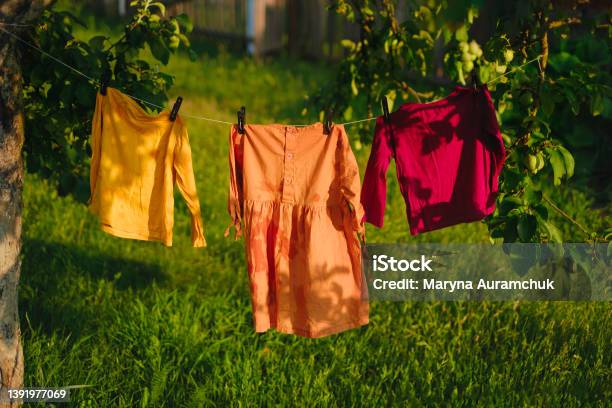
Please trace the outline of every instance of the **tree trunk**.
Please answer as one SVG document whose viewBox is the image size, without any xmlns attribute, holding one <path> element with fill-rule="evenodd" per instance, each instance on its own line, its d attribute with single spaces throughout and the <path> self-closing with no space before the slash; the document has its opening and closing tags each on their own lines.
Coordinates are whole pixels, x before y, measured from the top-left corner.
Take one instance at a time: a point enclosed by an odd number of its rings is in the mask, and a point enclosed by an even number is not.
<svg viewBox="0 0 612 408">
<path fill-rule="evenodd" d="M 22 113 L 19 104 L 21 76 L 14 49 L 4 34 L 0 51 L 0 250 L 0 366 L 1 396 L 6 397 L 6 388 L 20 388 L 23 383 L 23 361 L 17 305 L 17 291 L 20 269 L 20 252 L 23 168 L 21 153 L 24 138 Z"/>
<path fill-rule="evenodd" d="M 0 407 L 11 407 L 19 404 L 6 402 L 8 388 L 22 388 L 24 371 L 18 311 L 17 293 L 20 271 L 21 225 L 23 177 L 24 173 L 22 155 L 22 148 L 24 140 L 24 133 L 22 105 L 22 81 L 17 44 L 13 38 L 0 30 L 0 387 Z M 0 0 L 0 27 L 19 35 L 26 27 L 16 25 L 28 24 L 38 17 L 46 3 L 42 0 L 32 2 L 23 0 Z"/>
</svg>

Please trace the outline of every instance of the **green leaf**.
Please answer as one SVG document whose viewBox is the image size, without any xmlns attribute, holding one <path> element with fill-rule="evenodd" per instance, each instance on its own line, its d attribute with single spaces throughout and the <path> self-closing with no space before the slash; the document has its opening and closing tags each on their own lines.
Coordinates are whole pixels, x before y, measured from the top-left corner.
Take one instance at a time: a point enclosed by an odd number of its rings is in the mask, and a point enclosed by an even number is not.
<svg viewBox="0 0 612 408">
<path fill-rule="evenodd" d="M 482 65 L 478 70 L 479 78 L 481 83 L 487 83 L 491 77 L 491 70 L 489 66 L 485 65 Z"/>
<path fill-rule="evenodd" d="M 457 69 L 458 81 L 459 83 L 465 85 L 466 83 L 465 78 L 463 72 L 463 65 L 460 61 L 456 61 L 455 63 L 456 71 Z"/>
<path fill-rule="evenodd" d="M 550 240 L 554 242 L 562 243 L 563 242 L 562 235 L 558 228 L 549 222 L 545 222 L 543 223 L 547 231 Z"/>
<path fill-rule="evenodd" d="M 507 222 L 506 221 L 506 226 L 503 234 L 504 242 L 515 242 L 517 237 L 517 218 L 513 217 L 514 218 L 509 218 Z"/>
<path fill-rule="evenodd" d="M 168 40 L 168 47 L 173 50 L 177 49 L 179 46 L 181 41 L 178 35 L 172 35 Z"/>
<path fill-rule="evenodd" d="M 547 148 L 546 150 L 549 154 L 550 158 L 549 158 L 554 174 L 554 185 L 558 186 L 563 178 L 569 178 L 573 176 L 575 167 L 575 162 L 572 154 L 564 147 L 560 145 L 551 148 Z"/>
<path fill-rule="evenodd" d="M 590 109 L 593 116 L 597 116 L 601 114 L 604 108 L 604 103 L 603 98 L 601 93 L 595 93 L 591 99 Z"/>
<path fill-rule="evenodd" d="M 508 169 L 503 173 L 503 177 L 504 191 L 511 191 L 517 189 L 525 177 L 520 173 L 514 170 Z"/>
<path fill-rule="evenodd" d="M 348 106 L 346 110 L 345 110 L 343 114 L 343 118 L 345 121 L 349 121 L 352 120 L 353 116 L 353 110 L 351 106 Z"/>
<path fill-rule="evenodd" d="M 429 45 L 433 44 L 434 41 L 430 33 L 424 30 L 420 30 L 418 36 L 416 37 L 422 39 Z"/>
<path fill-rule="evenodd" d="M 557 186 L 561 184 L 561 179 L 566 173 L 565 165 L 563 156 L 558 150 L 554 149 L 547 149 L 550 155 L 550 162 L 553 169 L 554 179 L 554 185 Z"/>
<path fill-rule="evenodd" d="M 354 49 L 355 45 L 355 44 L 352 40 L 346 39 L 344 39 L 340 41 L 341 46 L 351 50 Z"/>
<path fill-rule="evenodd" d="M 464 25 L 460 27 L 460 28 L 456 30 L 455 35 L 456 40 L 460 42 L 467 42 L 468 40 L 468 30 L 466 25 Z"/>
<path fill-rule="evenodd" d="M 491 238 L 503 238 L 504 236 L 504 230 L 501 228 L 496 228 L 492 230 L 490 234 Z"/>
<path fill-rule="evenodd" d="M 154 57 L 165 65 L 168 63 L 170 56 L 170 52 L 162 40 L 159 36 L 152 36 L 147 38 L 147 42 L 149 46 Z"/>
<path fill-rule="evenodd" d="M 356 83 L 355 79 L 353 77 L 353 80 L 351 82 L 351 88 L 352 92 L 355 96 L 359 94 L 359 92 Z"/>
<path fill-rule="evenodd" d="M 190 47 L 190 42 L 189 38 L 185 35 L 181 33 L 177 35 L 178 36 L 185 47 Z"/>
<path fill-rule="evenodd" d="M 541 100 L 541 110 L 543 114 L 547 117 L 551 116 L 554 111 L 555 103 L 554 99 L 551 97 L 542 96 L 540 100 Z"/>
<path fill-rule="evenodd" d="M 172 26 L 172 31 L 175 35 L 176 34 L 180 33 L 180 26 L 177 20 L 175 19 L 171 19 L 169 22 L 170 26 Z"/>
<path fill-rule="evenodd" d="M 140 48 L 144 45 L 143 44 L 145 38 L 144 33 L 140 28 L 136 28 L 126 32 L 127 41 L 130 46 L 134 48 Z M 117 52 L 122 52 L 119 50 L 117 50 Z M 124 45 L 121 42 L 120 45 Z"/>
<path fill-rule="evenodd" d="M 97 50 L 101 50 L 104 48 L 104 44 L 107 39 L 107 37 L 103 36 L 93 36 L 88 42 L 89 45 L 92 49 Z"/>
<path fill-rule="evenodd" d="M 499 206 L 500 210 L 500 212 L 502 215 L 506 214 L 512 210 L 519 207 L 523 205 L 523 201 L 519 197 L 513 196 L 508 196 L 503 199 Z"/>
<path fill-rule="evenodd" d="M 563 158 L 564 165 L 567 178 L 569 178 L 573 176 L 575 167 L 575 162 L 573 157 L 571 153 L 564 147 L 559 145 L 558 148 Z"/>
<path fill-rule="evenodd" d="M 574 115 L 578 115 L 580 111 L 580 102 L 575 94 L 572 89 L 566 88 L 564 90 L 567 99 L 570 105 L 570 107 Z"/>
<path fill-rule="evenodd" d="M 548 210 L 545 205 L 541 204 L 538 204 L 534 206 L 533 205 L 533 209 L 543 220 L 547 220 L 548 218 Z"/>
<path fill-rule="evenodd" d="M 156 7 L 159 11 L 161 15 L 165 15 L 166 9 L 165 5 L 163 3 L 159 2 L 152 2 L 154 3 L 150 3 L 149 7 Z"/>
<path fill-rule="evenodd" d="M 527 214 L 522 216 L 521 216 L 518 222 L 517 229 L 518 235 L 522 242 L 530 242 L 536 231 L 537 227 L 537 220 L 533 215 Z"/>
<path fill-rule="evenodd" d="M 397 92 L 394 90 L 389 90 L 385 95 L 387 99 L 389 111 L 392 112 L 394 108 L 395 102 L 397 98 Z"/>
<path fill-rule="evenodd" d="M 542 192 L 533 188 L 534 187 L 530 186 L 529 187 L 525 189 L 524 197 L 527 202 L 530 203 L 537 203 L 541 201 L 542 197 Z"/>
<path fill-rule="evenodd" d="M 189 33 L 193 32 L 193 24 L 187 14 L 182 13 L 174 17 L 178 21 L 184 32 Z"/>
</svg>

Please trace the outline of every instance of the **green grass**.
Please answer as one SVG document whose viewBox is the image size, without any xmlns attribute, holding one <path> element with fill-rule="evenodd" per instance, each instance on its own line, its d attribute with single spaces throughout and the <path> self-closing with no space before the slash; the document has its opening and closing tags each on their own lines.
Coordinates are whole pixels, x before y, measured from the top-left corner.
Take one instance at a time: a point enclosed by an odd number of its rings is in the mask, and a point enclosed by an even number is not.
<svg viewBox="0 0 612 408">
<path fill-rule="evenodd" d="M 209 247 L 202 250 L 190 248 L 190 225 L 186 207 L 177 196 L 173 249 L 158 244 L 119 239 L 103 233 L 85 207 L 69 198 L 59 198 L 45 182 L 28 174 L 25 190 L 23 259 L 20 300 L 27 386 L 60 386 L 86 384 L 92 387 L 73 392 L 73 406 L 110 407 L 160 407 L 325 405 L 348 406 L 426 405 L 543 406 L 607 406 L 612 398 L 611 308 L 608 303 L 443 303 L 372 303 L 370 326 L 317 340 L 306 339 L 270 332 L 258 335 L 253 332 L 243 243 L 222 237 L 229 220 L 226 211 L 228 126 L 188 119 L 197 182 Z M 249 122 L 307 122 L 315 119 L 299 117 L 304 95 L 315 90 L 329 74 L 328 68 L 285 59 L 257 62 L 222 53 L 213 58 L 203 55 L 196 64 L 179 55 L 168 67 L 178 80 L 172 94 L 185 97 L 182 112 L 233 121 L 236 108 L 246 103 Z M 390 172 L 389 207 L 384 230 L 367 229 L 369 242 L 411 242 L 399 189 Z M 436 242 L 487 242 L 488 236 L 484 224 L 474 223 L 419 236 L 417 240 Z M 584 207 L 584 197 L 574 192 L 566 192 L 567 211 L 587 225 L 597 215 Z M 363 171 L 369 150 L 356 152 Z M 575 240 L 580 238 L 571 226 L 565 227 L 566 236 Z"/>
</svg>

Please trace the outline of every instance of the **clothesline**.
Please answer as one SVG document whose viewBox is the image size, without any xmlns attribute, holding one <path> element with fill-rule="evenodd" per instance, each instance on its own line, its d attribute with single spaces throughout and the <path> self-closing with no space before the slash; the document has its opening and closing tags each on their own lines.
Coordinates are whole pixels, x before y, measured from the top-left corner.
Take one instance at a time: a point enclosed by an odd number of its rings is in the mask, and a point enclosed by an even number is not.
<svg viewBox="0 0 612 408">
<path fill-rule="evenodd" d="M 99 80 L 91 77 L 74 67 L 66 63 L 31 43 L 23 39 L 17 35 L 3 28 L 2 26 L 32 26 L 28 24 L 12 24 L 0 22 L 0 31 L 4 32 L 22 43 L 34 49 L 58 63 L 78 74 L 97 85 L 98 87 L 101 85 Z M 541 55 L 492 79 L 485 83 L 485 86 L 495 82 L 504 77 L 530 64 L 541 59 Z M 222 124 L 232 125 L 235 123 L 203 116 L 198 116 L 181 113 L 181 116 L 188 118 Z M 167 108 L 124 92 L 124 94 L 147 105 L 163 110 Z M 344 125 L 344 126 L 375 120 L 377 116 L 341 123 L 337 125 Z M 299 124 L 289 126 L 302 127 L 309 125 Z"/>
<path fill-rule="evenodd" d="M 30 27 L 34 25 L 30 24 L 24 24 L 10 23 L 0 22 L 0 26 L 6 26 L 23 27 Z"/>
</svg>

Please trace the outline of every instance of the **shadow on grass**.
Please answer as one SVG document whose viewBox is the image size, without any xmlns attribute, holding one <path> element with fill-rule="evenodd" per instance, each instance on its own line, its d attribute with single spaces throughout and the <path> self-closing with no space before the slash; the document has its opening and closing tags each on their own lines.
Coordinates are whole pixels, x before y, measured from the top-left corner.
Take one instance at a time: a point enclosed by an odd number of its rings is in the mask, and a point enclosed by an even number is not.
<svg viewBox="0 0 612 408">
<path fill-rule="evenodd" d="M 25 239 L 22 247 L 24 273 L 34 277 L 38 274 L 51 275 L 60 275 L 69 270 L 83 274 L 95 279 L 114 280 L 116 288 L 122 290 L 130 288 L 135 289 L 143 288 L 155 281 L 160 282 L 168 278 L 158 265 L 151 263 L 110 256 L 104 253 L 66 245 L 59 243 L 40 240 Z M 32 269 L 36 267 L 44 266 L 44 270 Z"/>
<path fill-rule="evenodd" d="M 125 296 L 148 287 L 155 283 L 165 282 L 168 278 L 158 265 L 116 257 L 92 250 L 36 239 L 24 239 L 22 251 L 23 259 L 20 290 L 20 306 L 23 326 L 23 316 L 28 315 L 27 326 L 40 327 L 49 332 L 59 330 L 77 334 L 86 328 L 90 332 L 91 326 L 104 324 L 104 311 L 112 306 L 111 298 Z"/>
</svg>

